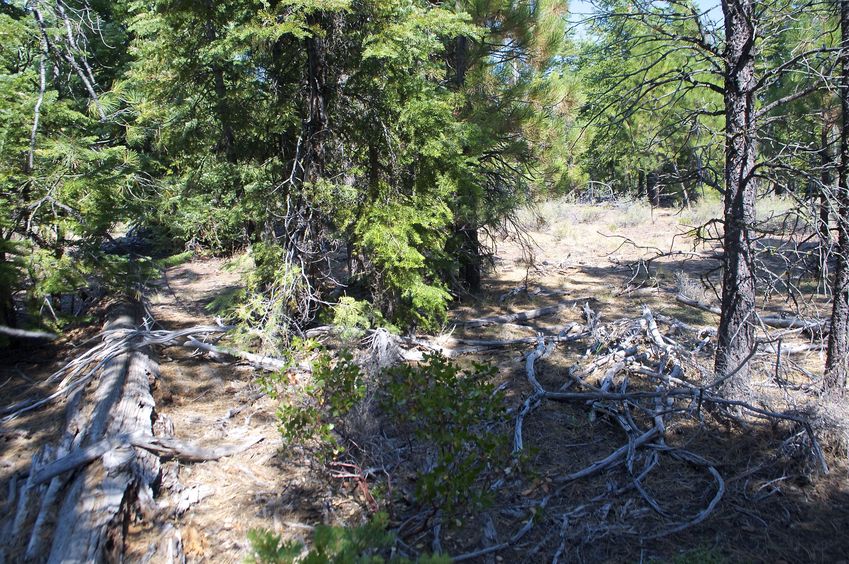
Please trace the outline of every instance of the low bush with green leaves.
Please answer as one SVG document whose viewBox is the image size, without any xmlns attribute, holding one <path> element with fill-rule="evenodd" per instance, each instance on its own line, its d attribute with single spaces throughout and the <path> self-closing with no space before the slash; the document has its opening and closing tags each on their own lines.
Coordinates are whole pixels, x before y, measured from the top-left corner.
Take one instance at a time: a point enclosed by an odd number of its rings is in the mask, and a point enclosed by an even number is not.
<svg viewBox="0 0 849 564">
<path fill-rule="evenodd" d="M 343 343 L 351 343 L 364 337 L 369 329 L 380 327 L 387 328 L 390 332 L 397 333 L 398 329 L 387 320 L 376 307 L 367 301 L 359 300 L 349 296 L 342 296 L 327 312 L 327 319 L 334 328 L 336 334 Z"/>
<path fill-rule="evenodd" d="M 341 350 L 334 360 L 326 353 L 321 354 L 314 363 L 311 381 L 300 388 L 290 391 L 282 400 L 277 412 L 281 434 L 287 443 L 306 444 L 317 439 L 319 445 L 319 451 L 322 456 L 339 454 L 343 449 L 333 433 L 334 428 L 341 423 L 346 415 L 365 397 L 366 390 L 363 375 L 349 350 Z"/>
<path fill-rule="evenodd" d="M 494 478 L 500 467 L 497 461 L 506 460 L 509 452 L 503 425 L 507 419 L 503 395 L 490 382 L 496 371 L 492 365 L 476 364 L 469 370 L 464 370 L 441 355 L 434 354 L 426 356 L 418 366 L 400 365 L 389 370 L 381 407 L 401 433 L 409 437 L 419 476 L 416 484 L 418 500 L 449 512 L 464 506 L 470 508 L 487 502 L 487 478 Z"/>
<path fill-rule="evenodd" d="M 266 530 L 251 530 L 248 535 L 252 550 L 252 554 L 247 561 L 257 564 L 318 564 L 403 564 L 411 562 L 409 559 L 395 555 L 383 557 L 395 543 L 395 535 L 387 530 L 388 518 L 385 513 L 377 513 L 369 523 L 356 527 L 335 527 L 320 525 L 315 528 L 312 541 L 312 546 L 309 550 L 299 541 L 283 541 L 280 536 Z M 452 562 L 448 556 L 422 556 L 416 561 L 422 564 L 446 564 Z"/>
<path fill-rule="evenodd" d="M 272 356 L 284 355 L 291 346 L 293 333 L 292 328 L 294 324 L 302 325 L 312 319 L 314 304 L 313 299 L 300 267 L 288 260 L 284 248 L 275 244 L 257 243 L 251 247 L 248 259 L 243 258 L 238 262 L 247 263 L 236 266 L 245 270 L 244 288 L 220 297 L 209 305 L 208 310 L 227 316 L 237 326 L 232 336 L 237 346 Z"/>
</svg>

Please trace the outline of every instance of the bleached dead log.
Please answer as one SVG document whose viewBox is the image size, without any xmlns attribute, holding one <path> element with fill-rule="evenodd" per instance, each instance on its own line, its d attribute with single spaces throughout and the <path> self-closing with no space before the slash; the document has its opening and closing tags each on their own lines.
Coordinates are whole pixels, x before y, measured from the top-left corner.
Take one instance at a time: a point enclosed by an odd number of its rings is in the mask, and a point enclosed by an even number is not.
<svg viewBox="0 0 849 564">
<path fill-rule="evenodd" d="M 183 548 L 182 536 L 180 530 L 170 523 L 166 523 L 160 529 L 156 537 L 156 541 L 150 544 L 148 551 L 141 560 L 141 564 L 185 564 L 186 560 Z"/>
<path fill-rule="evenodd" d="M 159 457 L 149 452 L 124 446 L 105 452 L 98 462 L 82 468 L 70 484 L 59 513 L 48 558 L 48 562 L 120 560 L 123 552 L 123 523 L 128 512 L 137 506 L 143 512 L 150 511 L 153 497 L 151 489 L 159 474 Z M 145 353 L 129 348 L 127 352 L 117 356 L 105 372 L 93 397 L 95 403 L 88 432 L 88 444 L 95 444 L 102 440 L 137 433 L 152 434 L 153 403 L 148 375 L 158 370 Z M 133 318 L 127 314 L 118 318 L 115 324 L 133 324 Z"/>
<path fill-rule="evenodd" d="M 174 438 L 158 437 L 150 435 L 133 436 L 130 443 L 137 448 L 142 448 L 166 458 L 176 458 L 183 461 L 192 462 L 199 462 L 216 460 L 243 452 L 264 439 L 262 435 L 255 435 L 237 443 L 220 445 L 213 447 L 204 447 Z"/>
<path fill-rule="evenodd" d="M 311 364 L 307 362 L 301 362 L 296 366 L 292 366 L 291 362 L 283 359 L 222 347 L 199 341 L 190 336 L 183 346 L 187 348 L 202 350 L 243 360 L 254 366 L 270 371 L 278 371 L 288 369 L 296 369 L 306 372 L 311 372 L 312 368 Z"/>
<path fill-rule="evenodd" d="M 642 317 L 646 325 L 646 331 L 652 342 L 662 350 L 667 353 L 671 353 L 674 347 L 669 343 L 666 340 L 660 332 L 657 324 L 649 307 L 643 304 L 642 311 Z"/>
<path fill-rule="evenodd" d="M 186 488 L 172 496 L 170 512 L 173 516 L 180 516 L 187 512 L 192 506 L 215 493 L 215 488 L 211 486 L 201 484 Z"/>
<path fill-rule="evenodd" d="M 1 325 L 0 326 L 0 334 L 9 336 L 14 338 L 40 340 L 55 340 L 58 336 L 53 333 L 41 331 L 24 330 Z"/>
<path fill-rule="evenodd" d="M 589 301 L 596 301 L 591 297 L 570 300 L 553 305 L 531 310 L 490 317 L 456 321 L 457 325 L 463 325 L 467 327 L 480 327 L 493 324 L 512 323 L 518 321 L 525 321 L 554 314 L 561 311 Z"/>
<path fill-rule="evenodd" d="M 154 404 L 150 385 L 158 376 L 158 367 L 146 351 L 151 344 L 178 344 L 194 335 L 224 332 L 227 327 L 196 327 L 174 331 L 152 331 L 136 328 L 134 308 L 124 307 L 114 311 L 102 334 L 103 342 L 81 355 L 50 378 L 49 382 L 59 382 L 58 389 L 47 401 L 70 394 L 64 432 L 57 448 L 46 448 L 32 465 L 28 479 L 16 497 L 17 510 L 8 517 L 4 528 L 3 557 L 52 562 L 120 561 L 123 557 L 125 525 L 131 513 L 152 515 L 155 509 L 152 486 L 160 478 L 160 457 L 173 457 L 188 461 L 212 460 L 243 451 L 263 438 L 255 436 L 238 443 L 208 448 L 166 436 L 158 437 L 153 434 Z M 44 404 L 43 400 L 27 406 L 30 411 Z M 11 411 L 6 420 L 21 413 L 19 408 Z M 178 542 L 170 547 L 180 548 Z"/>
<path fill-rule="evenodd" d="M 827 333 L 829 326 L 828 320 L 812 318 L 809 319 L 791 315 L 785 316 L 762 316 L 758 319 L 766 325 L 774 328 L 791 329 L 802 329 L 823 334 Z M 721 315 L 721 309 L 701 301 L 690 298 L 681 294 L 676 294 L 676 300 L 681 303 L 716 315 Z"/>
<path fill-rule="evenodd" d="M 531 337 L 512 339 L 497 340 L 493 339 L 473 339 L 449 337 L 444 339 L 440 338 L 436 339 L 443 345 L 464 345 L 488 349 L 495 348 L 505 348 L 513 346 L 533 344 L 538 342 L 538 337 Z M 557 343 L 573 341 L 581 337 L 580 335 L 546 336 L 545 340 L 550 343 Z"/>
<path fill-rule="evenodd" d="M 226 332 L 232 327 L 222 326 L 198 326 L 172 331 L 151 331 L 144 329 L 133 329 L 132 325 L 111 323 L 106 326 L 101 334 L 103 342 L 76 357 L 47 379 L 47 383 L 59 383 L 56 390 L 44 398 L 37 400 L 28 400 L 0 409 L 0 426 L 27 412 L 33 411 L 60 398 L 69 396 L 87 385 L 120 355 L 130 348 L 140 349 L 152 345 L 175 345 L 192 336 Z"/>
</svg>

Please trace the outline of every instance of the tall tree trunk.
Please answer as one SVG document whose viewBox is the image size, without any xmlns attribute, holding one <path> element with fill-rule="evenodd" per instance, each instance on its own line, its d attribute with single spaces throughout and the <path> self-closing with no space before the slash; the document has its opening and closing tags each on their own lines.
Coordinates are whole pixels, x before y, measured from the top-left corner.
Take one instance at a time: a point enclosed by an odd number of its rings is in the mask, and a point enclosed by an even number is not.
<svg viewBox="0 0 849 564">
<path fill-rule="evenodd" d="M 720 378 L 734 377 L 734 381 L 741 382 L 748 380 L 748 358 L 755 345 L 755 277 L 749 229 L 754 221 L 756 188 L 753 177 L 755 160 L 754 67 L 754 0 L 721 0 L 725 21 L 726 46 L 724 88 L 724 96 L 726 123 L 725 130 L 724 256 L 723 263 L 722 309 L 714 370 Z"/>
<path fill-rule="evenodd" d="M 227 91 L 224 76 L 224 71 L 220 64 L 213 62 L 211 66 L 215 96 L 215 109 L 221 128 L 221 137 L 218 143 L 218 151 L 224 155 L 228 162 L 234 163 L 236 159 L 235 148 L 235 135 L 230 119 L 227 98 Z M 206 37 L 210 44 L 218 38 L 211 16 L 215 5 L 211 2 L 207 2 L 207 6 L 210 12 L 210 18 L 206 23 Z"/>
<path fill-rule="evenodd" d="M 0 249 L 0 325 L 4 325 L 10 327 L 17 327 L 17 318 L 12 294 L 13 290 L 11 282 L 4 275 L 4 270 L 11 270 L 11 266 L 7 260 L 7 254 Z M 6 240 L 0 239 L 0 245 L 7 244 Z M 0 345 L 4 341 L 4 337 L 0 337 Z"/>
<path fill-rule="evenodd" d="M 837 216 L 838 238 L 833 284 L 833 308 L 829 335 L 824 384 L 827 390 L 846 386 L 849 369 L 849 173 L 849 52 L 849 0 L 839 0 L 841 32 L 840 80 L 839 93 L 841 108 L 840 147 L 840 159 L 838 165 L 838 177 L 837 196 L 838 212 Z"/>
<path fill-rule="evenodd" d="M 214 84 L 216 96 L 216 110 L 218 114 L 222 129 L 222 134 L 220 142 L 220 150 L 225 156 L 228 162 L 233 163 L 236 161 L 235 141 L 235 135 L 230 120 L 229 112 L 226 98 L 227 94 L 223 70 L 220 66 L 214 64 L 212 68 L 214 79 Z"/>
<path fill-rule="evenodd" d="M 39 94 L 33 112 L 33 124 L 31 129 L 30 142 L 25 169 L 26 174 L 32 173 L 34 166 L 34 157 L 36 146 L 36 140 L 39 124 L 41 107 L 43 103 L 46 87 L 46 69 L 47 47 L 42 39 L 42 52 L 39 64 Z"/>
<path fill-rule="evenodd" d="M 313 33 L 306 39 L 309 91 L 308 112 L 304 130 L 305 137 L 304 142 L 305 149 L 304 162 L 304 179 L 310 181 L 320 176 L 323 171 L 325 159 L 324 136 L 328 121 L 326 110 L 327 97 L 326 86 L 326 50 L 324 37 L 319 33 Z M 313 16 L 307 20 L 312 26 L 321 25 L 320 16 Z"/>
<path fill-rule="evenodd" d="M 638 172 L 637 198 L 641 198 L 646 196 L 647 192 L 646 191 L 646 175 L 644 170 L 640 169 Z"/>
</svg>

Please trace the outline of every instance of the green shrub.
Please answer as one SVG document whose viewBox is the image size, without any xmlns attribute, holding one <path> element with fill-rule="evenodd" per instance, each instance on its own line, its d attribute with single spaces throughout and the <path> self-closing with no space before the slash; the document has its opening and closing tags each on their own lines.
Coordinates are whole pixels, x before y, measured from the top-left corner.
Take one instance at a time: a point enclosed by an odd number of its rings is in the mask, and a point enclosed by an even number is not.
<svg viewBox="0 0 849 564">
<path fill-rule="evenodd" d="M 343 296 L 339 301 L 332 309 L 333 315 L 332 322 L 341 339 L 347 341 L 362 338 L 371 325 L 371 322 L 367 313 L 370 305 L 366 302 L 357 300 L 351 297 Z"/>
<path fill-rule="evenodd" d="M 316 304 L 300 267 L 287 260 L 285 250 L 279 245 L 258 243 L 251 248 L 250 253 L 253 265 L 245 277 L 245 288 L 209 307 L 223 309 L 233 303 L 229 318 L 238 326 L 232 337 L 239 347 L 251 349 L 265 355 L 278 356 L 285 354 L 291 343 L 293 323 L 302 325 L 311 319 Z"/>
<path fill-rule="evenodd" d="M 464 371 L 437 353 L 425 357 L 423 363 L 417 366 L 400 365 L 389 370 L 382 406 L 389 417 L 403 433 L 407 433 L 416 439 L 416 447 L 424 451 L 426 460 L 428 452 L 436 454 L 436 459 L 430 462 L 423 460 L 420 465 L 417 483 L 417 495 L 420 500 L 450 512 L 465 504 L 475 506 L 487 502 L 487 488 L 481 483 L 498 470 L 497 460 L 507 458 L 508 450 L 506 436 L 499 427 L 507 418 L 502 395 L 489 381 L 496 372 L 494 367 L 476 363 L 472 370 Z"/>
<path fill-rule="evenodd" d="M 383 513 L 377 513 L 370 522 L 358 527 L 335 527 L 320 525 L 315 528 L 312 541 L 313 547 L 307 551 L 299 541 L 283 541 L 278 535 L 266 530 L 252 530 L 247 534 L 253 551 L 247 561 L 259 564 L 333 564 L 381 564 L 385 562 L 393 564 L 403 564 L 411 561 L 394 555 L 387 560 L 380 554 L 387 552 L 394 544 L 396 535 L 387 531 L 388 517 Z M 444 556 L 423 556 L 417 560 L 422 564 L 446 564 L 451 562 L 451 558 Z"/>
<path fill-rule="evenodd" d="M 327 353 L 321 354 L 314 364 L 311 381 L 300 389 L 292 392 L 283 399 L 277 413 L 281 433 L 286 442 L 292 444 L 306 444 L 314 440 L 319 440 L 319 451 L 321 455 L 338 455 L 343 449 L 332 432 L 335 427 L 365 396 L 366 389 L 361 371 L 348 350 L 342 350 L 333 361 Z"/>
<path fill-rule="evenodd" d="M 177 266 L 193 260 L 195 254 L 194 251 L 187 251 L 172 255 L 159 260 L 156 265 L 162 268 L 167 268 Z"/>
</svg>

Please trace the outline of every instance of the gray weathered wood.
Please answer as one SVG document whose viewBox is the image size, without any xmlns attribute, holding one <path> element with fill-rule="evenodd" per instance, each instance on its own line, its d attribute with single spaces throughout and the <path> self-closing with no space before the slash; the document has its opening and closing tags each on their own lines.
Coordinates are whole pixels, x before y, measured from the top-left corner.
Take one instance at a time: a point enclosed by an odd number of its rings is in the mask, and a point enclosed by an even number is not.
<svg viewBox="0 0 849 564">
<path fill-rule="evenodd" d="M 557 304 L 536 309 L 491 317 L 457 321 L 457 325 L 463 325 L 467 327 L 478 327 L 495 324 L 510 323 L 529 320 L 554 314 L 564 309 L 567 309 L 584 302 L 595 301 L 592 297 L 583 298 L 565 301 Z"/>
<path fill-rule="evenodd" d="M 1 325 L 0 326 L 0 334 L 10 336 L 14 338 L 18 338 L 38 340 L 55 340 L 58 336 L 54 333 L 39 331 L 24 330 Z"/>
</svg>

